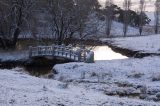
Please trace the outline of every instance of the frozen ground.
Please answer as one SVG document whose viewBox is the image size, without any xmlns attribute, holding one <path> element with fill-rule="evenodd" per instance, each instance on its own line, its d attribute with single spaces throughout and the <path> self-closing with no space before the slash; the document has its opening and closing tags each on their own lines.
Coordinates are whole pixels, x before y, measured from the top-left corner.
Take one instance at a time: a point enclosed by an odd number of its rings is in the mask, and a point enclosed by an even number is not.
<svg viewBox="0 0 160 106">
<path fill-rule="evenodd" d="M 123 29 L 123 23 L 118 22 L 114 21 L 112 23 L 111 30 L 111 34 L 109 34 L 113 37 L 122 37 L 124 36 Z M 108 37 L 106 35 L 106 25 L 105 21 L 103 21 L 99 20 L 97 23 L 98 28 L 97 35 L 98 38 L 104 37 Z M 128 27 L 127 36 L 137 36 L 141 35 L 139 33 L 139 29 L 135 27 L 129 26 Z M 153 34 L 152 28 L 153 29 L 152 27 L 145 26 L 143 30 L 142 35 L 149 35 Z M 92 20 L 94 20 L 93 18 Z"/>
<path fill-rule="evenodd" d="M 131 101 L 132 100 L 142 100 L 150 101 L 151 104 L 153 100 L 154 101 L 160 101 L 159 95 L 160 93 L 160 57 L 147 57 L 140 59 L 136 59 L 132 58 L 120 60 L 100 61 L 96 61 L 96 62 L 92 64 L 82 63 L 71 63 L 58 65 L 54 66 L 54 71 L 55 69 L 58 73 L 54 79 L 66 81 L 70 83 L 75 83 L 79 86 L 81 86 L 88 89 L 92 89 L 96 91 L 102 92 L 107 95 L 124 97 L 129 97 Z M 158 103 L 160 106 L 160 102 L 156 102 L 158 106 Z M 136 104 L 132 104 L 133 106 Z"/>
<path fill-rule="evenodd" d="M 28 58 L 28 51 L 0 51 L 0 61 L 8 61 L 11 60 L 9 61 L 15 60 L 13 61 L 19 60 L 23 60 Z"/>
<path fill-rule="evenodd" d="M 137 37 L 132 37 L 120 38 L 104 39 L 103 38 L 100 40 L 104 41 L 104 42 L 109 40 L 111 44 L 121 48 L 125 48 L 130 50 L 139 51 L 145 53 L 160 53 L 160 34 L 156 35 L 145 36 Z"/>
<path fill-rule="evenodd" d="M 113 21 L 111 29 L 111 35 L 115 37 L 118 36 L 123 36 L 123 24 L 115 21 Z M 105 26 L 106 28 L 105 21 L 99 21 L 98 25 L 99 23 L 99 28 L 98 35 L 99 37 L 103 37 L 104 36 L 105 37 L 106 36 L 105 31 L 106 33 L 105 28 L 106 30 Z M 133 27 L 129 26 L 127 34 L 127 36 L 132 36 L 139 35 L 138 29 L 137 29 Z M 145 35 L 147 33 L 146 31 Z"/>
<path fill-rule="evenodd" d="M 43 79 L 30 76 L 16 71 L 20 71 L 20 69 L 13 69 L 11 70 L 0 70 L 0 106 L 159 106 L 159 103 L 154 102 L 150 101 L 151 102 L 141 100 L 125 98 L 114 97 L 108 96 L 103 93 L 94 90 L 90 90 L 86 88 L 76 85 L 78 84 L 72 85 L 68 85 L 67 87 L 66 83 L 63 83 L 55 80 Z M 71 67 L 68 64 L 67 67 Z M 71 63 L 74 64 L 76 63 Z M 81 64 L 83 63 L 78 63 Z"/>
</svg>

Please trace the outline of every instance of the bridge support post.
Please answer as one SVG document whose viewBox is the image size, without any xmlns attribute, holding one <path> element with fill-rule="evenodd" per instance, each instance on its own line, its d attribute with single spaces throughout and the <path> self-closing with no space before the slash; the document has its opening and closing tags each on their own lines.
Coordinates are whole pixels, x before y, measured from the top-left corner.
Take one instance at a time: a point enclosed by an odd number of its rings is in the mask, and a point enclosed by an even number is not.
<svg viewBox="0 0 160 106">
<path fill-rule="evenodd" d="M 78 61 L 81 62 L 81 56 L 82 50 L 80 48 L 78 51 L 77 49 Z"/>
<path fill-rule="evenodd" d="M 89 51 L 87 54 L 85 62 L 88 63 L 94 63 L 94 52 L 93 51 Z"/>
<path fill-rule="evenodd" d="M 78 61 L 81 62 L 81 53 L 79 53 L 78 56 Z"/>
<path fill-rule="evenodd" d="M 65 50 L 64 52 L 65 48 L 65 45 L 63 44 L 61 45 L 62 53 L 62 57 L 63 57 Z"/>
</svg>

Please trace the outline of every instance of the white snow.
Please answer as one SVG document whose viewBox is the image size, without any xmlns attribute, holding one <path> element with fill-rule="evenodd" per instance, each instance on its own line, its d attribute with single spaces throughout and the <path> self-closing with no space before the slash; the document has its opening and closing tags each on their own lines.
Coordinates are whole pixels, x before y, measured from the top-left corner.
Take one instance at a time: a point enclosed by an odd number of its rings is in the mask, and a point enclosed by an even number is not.
<svg viewBox="0 0 160 106">
<path fill-rule="evenodd" d="M 100 40 L 104 41 L 109 40 L 113 43 L 112 44 L 118 47 L 125 48 L 130 50 L 139 51 L 145 53 L 160 53 L 160 34 L 156 34 L 158 35 L 140 36 L 142 37 L 132 37 L 120 38 L 104 39 L 103 38 Z"/>
<path fill-rule="evenodd" d="M 147 58 L 140 59 L 136 59 L 132 58 L 120 60 L 100 61 L 96 61 L 96 62 L 92 64 L 82 63 L 71 63 L 58 65 L 54 66 L 54 69 L 59 73 L 56 75 L 56 79 L 59 79 L 63 77 L 63 80 L 68 81 L 78 82 L 77 83 L 78 85 L 84 87 L 88 89 L 93 89 L 97 91 L 106 92 L 112 94 L 116 93 L 115 96 L 120 94 L 124 92 L 131 92 L 137 94 L 142 94 L 142 89 L 146 88 L 146 96 L 145 100 L 151 101 L 155 99 L 152 96 L 156 97 L 156 94 L 160 92 L 160 80 L 156 81 L 153 81 L 156 75 L 160 76 L 160 57 L 145 57 Z M 132 104 L 132 106 L 138 105 L 137 102 L 136 104 Z M 157 105 L 160 105 L 160 103 L 156 101 Z M 139 87 L 137 86 L 141 87 L 143 88 L 137 88 Z M 125 94 L 128 95 L 126 94 L 130 95 L 130 93 Z M 151 93 L 153 94 L 151 96 L 150 92 Z M 136 99 L 130 98 L 134 100 Z M 138 101 L 138 96 L 137 99 Z M 145 104 L 148 105 L 150 104 Z"/>
<path fill-rule="evenodd" d="M 111 35 L 115 37 L 116 36 L 123 36 L 124 35 L 123 32 L 123 24 L 115 21 L 113 21 L 111 28 Z M 105 37 L 106 36 L 105 25 L 106 27 L 105 22 L 106 21 L 99 21 L 99 26 L 98 30 L 99 28 L 98 35 L 100 37 Z M 130 26 L 128 26 L 127 36 L 134 36 L 139 35 L 139 33 L 138 29 Z M 143 32 L 143 34 L 148 34 L 148 32 Z"/>
<path fill-rule="evenodd" d="M 0 106 L 122 106 L 120 105 L 127 106 L 140 106 L 138 105 L 145 106 L 158 106 L 158 103 L 152 102 L 142 101 L 135 99 L 122 98 L 114 97 L 107 96 L 102 93 L 96 91 L 85 89 L 85 88 L 73 85 L 70 85 L 66 88 L 61 87 L 64 83 L 58 81 L 33 77 L 19 72 L 15 72 L 15 69 L 14 69 L 10 71 L 8 70 L 0 70 Z"/>
<path fill-rule="evenodd" d="M 7 51 L 9 52 L 4 51 L 0 51 L 0 60 L 3 61 L 7 61 L 12 60 L 10 61 L 15 60 L 15 61 L 18 60 L 27 59 L 29 56 L 28 51 L 24 51 L 26 50 L 22 51 Z"/>
</svg>

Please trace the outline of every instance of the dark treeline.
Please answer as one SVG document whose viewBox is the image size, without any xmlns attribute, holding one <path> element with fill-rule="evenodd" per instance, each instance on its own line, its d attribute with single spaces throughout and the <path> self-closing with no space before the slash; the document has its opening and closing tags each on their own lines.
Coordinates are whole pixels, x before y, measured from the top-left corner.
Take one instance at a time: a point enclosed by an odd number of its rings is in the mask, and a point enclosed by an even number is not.
<svg viewBox="0 0 160 106">
<path fill-rule="evenodd" d="M 118 6 L 113 4 L 112 0 L 108 0 L 106 1 L 106 5 L 105 9 L 102 10 L 102 14 L 105 16 L 100 18 L 105 19 L 107 24 L 106 27 L 107 27 L 106 30 L 107 30 L 106 33 L 109 37 L 110 36 L 109 33 L 111 29 L 111 25 L 109 24 L 113 24 L 111 22 L 111 20 L 113 20 L 123 23 L 123 28 L 124 38 L 127 34 L 128 26 L 129 24 L 130 26 L 139 28 L 139 32 L 141 36 L 142 31 L 142 27 L 147 24 L 149 24 L 151 20 L 148 17 L 145 13 L 145 7 L 144 5 L 145 1 L 143 0 L 140 1 L 139 7 L 139 11 L 135 12 L 136 11 L 131 10 L 130 5 L 131 7 L 131 0 L 124 0 L 123 7 L 123 9 L 119 7 Z"/>
<path fill-rule="evenodd" d="M 93 32 L 92 29 L 88 29 L 91 31 L 86 34 L 84 31 L 88 17 L 92 12 L 96 11 L 98 10 L 100 6 L 98 1 L 96 0 L 44 0 L 1 0 L 0 3 L 0 44 L 4 49 L 7 48 L 13 47 L 14 48 L 19 37 L 21 32 L 25 32 L 29 33 L 30 32 L 32 34 L 33 38 L 38 39 L 38 36 L 48 34 L 53 35 L 53 36 L 58 42 L 60 44 L 67 38 L 72 38 L 75 34 L 79 35 L 80 39 L 82 39 L 90 33 Z M 44 38 L 46 37 L 45 35 Z"/>
<path fill-rule="evenodd" d="M 95 34 L 98 30 L 98 19 L 106 21 L 106 37 L 111 37 L 110 32 L 113 19 L 114 20 L 120 22 L 124 24 L 124 33 L 126 37 L 128 24 L 134 27 L 139 27 L 141 31 L 143 25 L 149 24 L 150 20 L 144 12 L 144 8 L 140 8 L 140 12 L 135 12 L 130 9 L 130 0 L 124 0 L 124 9 L 122 9 L 116 5 L 113 4 L 112 0 L 106 0 L 106 6 L 103 10 L 97 0 L 1 0 L 0 3 L 0 46 L 4 49 L 10 48 L 14 48 L 20 35 L 26 35 L 26 38 L 30 34 L 32 38 L 41 42 L 41 38 L 51 38 L 56 40 L 59 44 L 63 43 L 65 39 L 71 39 L 75 37 L 83 41 L 87 36 Z M 142 7 L 144 4 L 139 5 Z"/>
</svg>

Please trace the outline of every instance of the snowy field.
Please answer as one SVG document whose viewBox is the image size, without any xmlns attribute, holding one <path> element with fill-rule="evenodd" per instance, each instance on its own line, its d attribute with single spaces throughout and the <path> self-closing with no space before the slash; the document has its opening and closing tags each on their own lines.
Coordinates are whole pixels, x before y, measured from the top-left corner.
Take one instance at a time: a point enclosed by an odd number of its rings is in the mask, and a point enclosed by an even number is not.
<svg viewBox="0 0 160 106">
<path fill-rule="evenodd" d="M 105 51 L 106 47 L 105 46 L 97 47 L 93 49 L 95 49 L 95 63 L 81 63 L 75 62 L 63 64 L 58 64 L 53 67 L 53 71 L 57 71 L 57 74 L 54 74 L 52 79 L 47 79 L 35 77 L 31 76 L 24 72 L 24 70 L 20 68 L 15 68 L 10 70 L 4 69 L 0 69 L 0 106 L 160 106 L 160 56 L 152 56 L 141 58 L 128 58 L 119 54 L 114 53 L 107 47 L 107 52 Z M 101 38 L 101 41 L 105 42 L 109 42 L 113 45 L 122 48 L 138 51 L 145 53 L 160 53 L 160 35 L 151 35 L 149 36 L 134 37 L 118 38 L 110 38 L 112 39 Z M 11 51 L 5 52 L 0 52 L 0 61 L 15 60 L 24 60 L 28 58 L 28 51 L 24 51 L 12 52 Z M 111 33 L 113 36 L 119 35 L 123 35 L 123 25 L 117 22 L 113 22 Z M 105 35 L 105 22 L 99 20 L 99 29 L 98 35 L 103 36 Z M 138 35 L 138 29 L 129 27 L 128 34 L 130 36 L 134 35 Z M 148 12 L 153 12 L 153 0 L 148 0 Z M 148 35 L 150 32 L 145 31 L 142 35 Z M 137 5 L 132 5 L 132 8 L 138 8 Z M 117 0 L 117 3 L 122 3 L 121 0 Z M 153 18 L 153 14 L 149 16 Z M 105 0 L 100 0 L 103 2 Z M 105 54 L 107 56 L 104 58 Z"/>
<path fill-rule="evenodd" d="M 72 84 L 76 84 L 87 89 L 93 89 L 94 91 L 98 91 L 103 93 L 112 97 L 122 97 L 122 98 L 119 99 L 124 99 L 123 96 L 126 99 L 129 98 L 128 103 L 130 103 L 129 100 L 140 100 L 143 102 L 149 101 L 150 102 L 143 106 L 148 106 L 152 105 L 149 103 L 155 103 L 152 101 L 160 101 L 159 95 L 160 93 L 160 57 L 145 57 L 147 58 L 140 59 L 136 59 L 132 58 L 120 60 L 100 61 L 96 61 L 96 62 L 92 64 L 82 63 L 71 63 L 58 65 L 54 66 L 54 71 L 55 69 L 58 73 L 54 79 L 66 81 Z M 132 106 L 140 105 L 136 103 L 132 104 L 131 102 L 131 106 Z M 156 105 L 159 106 L 160 102 L 155 102 Z M 124 104 L 124 106 L 129 106 L 129 104 Z M 124 101 L 122 101 L 123 105 Z M 111 105 L 114 106 L 116 105 Z M 117 105 L 120 106 L 122 105 Z"/>
<path fill-rule="evenodd" d="M 104 42 L 110 40 L 112 45 L 114 45 L 118 47 L 127 49 L 135 51 L 140 51 L 142 53 L 160 53 L 160 36 L 159 34 L 157 35 L 144 36 L 138 37 L 132 37 L 120 38 L 104 39 L 102 38 L 101 40 Z"/>
<path fill-rule="evenodd" d="M 111 36 L 113 37 L 117 37 L 121 36 L 122 37 L 124 35 L 123 30 L 123 24 L 115 21 L 113 21 L 111 28 Z M 105 32 L 107 31 L 105 31 L 106 27 L 105 29 L 106 26 L 105 23 L 106 25 L 105 21 L 99 21 L 98 25 L 99 25 L 98 29 L 99 29 L 97 33 L 98 37 L 107 37 Z M 135 27 L 128 26 L 127 36 L 139 36 L 139 29 L 137 28 L 133 28 Z M 144 29 L 144 32 L 143 30 L 142 35 L 148 35 L 154 33 L 150 31 Z"/>
<path fill-rule="evenodd" d="M 119 57 L 114 60 L 110 59 L 102 61 L 104 54 L 112 54 L 108 56 L 112 58 L 113 52 L 103 52 L 103 50 L 107 48 L 104 46 L 95 48 L 97 50 L 95 53 L 97 59 L 94 63 L 90 64 L 86 63 L 75 63 L 77 62 L 62 64 L 58 64 L 53 67 L 53 71 L 57 71 L 57 74 L 54 74 L 53 79 L 47 79 L 34 77 L 26 74 L 23 69 L 17 68 L 10 70 L 4 70 L 0 69 L 0 106 L 160 106 L 160 56 L 151 56 L 139 59 L 137 58 L 128 58 L 124 56 L 115 53 L 113 57 Z M 118 38 L 106 39 L 102 39 L 103 42 L 110 41 L 114 45 L 119 47 L 124 48 L 130 49 L 147 53 L 159 53 L 160 51 L 159 40 L 160 42 L 160 35 L 149 35 L 151 36 L 134 37 Z M 0 60 L 8 60 L 25 59 L 27 56 L 27 51 L 23 51 L 18 53 L 17 52 L 5 53 L 5 52 L 0 54 Z M 121 57 L 123 59 L 117 59 Z M 99 57 L 100 61 L 97 61 Z"/>
<path fill-rule="evenodd" d="M 76 84 L 71 84 L 65 85 L 68 83 L 64 83 L 54 80 L 44 79 L 33 77 L 17 71 L 21 70 L 19 69 L 14 69 L 10 70 L 0 70 L 0 106 L 159 106 L 159 103 L 154 102 L 150 101 L 151 102 L 136 99 L 124 98 L 114 97 L 105 95 L 105 94 L 98 91 L 82 87 L 83 86 L 79 86 Z M 69 67 L 74 66 L 72 64 L 76 64 L 74 63 L 71 64 L 71 66 L 67 65 L 67 67 Z M 81 66 L 76 68 L 78 69 L 82 69 Z M 69 71 L 65 69 L 64 69 L 64 71 Z M 75 63 L 80 64 L 84 65 L 81 63 Z M 88 66 L 83 66 L 86 67 Z"/>
</svg>

